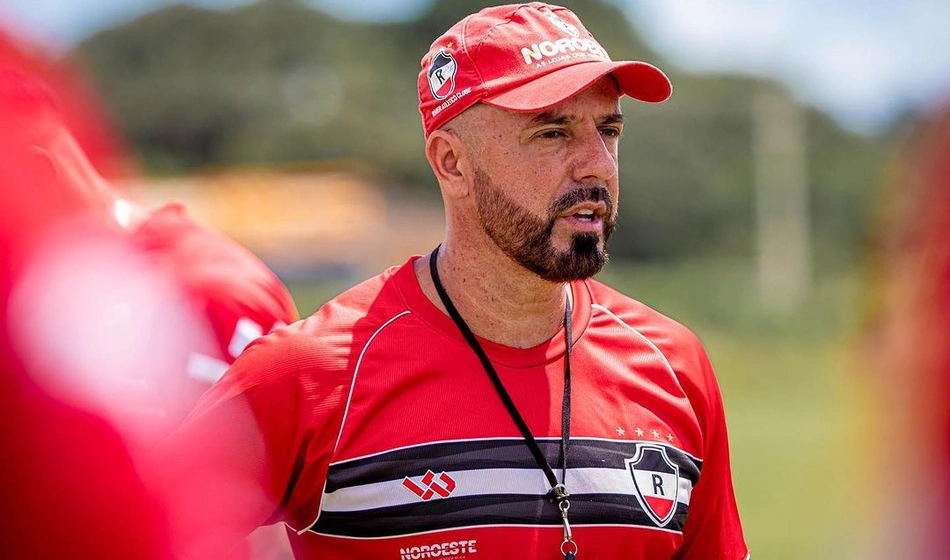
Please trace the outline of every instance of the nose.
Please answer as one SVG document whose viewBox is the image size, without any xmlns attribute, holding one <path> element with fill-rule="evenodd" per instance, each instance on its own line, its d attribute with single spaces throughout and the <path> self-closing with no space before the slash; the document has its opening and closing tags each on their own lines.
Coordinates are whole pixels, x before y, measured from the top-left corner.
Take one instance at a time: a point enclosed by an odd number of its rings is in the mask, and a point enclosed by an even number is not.
<svg viewBox="0 0 950 560">
<path fill-rule="evenodd" d="M 575 136 L 573 159 L 574 157 L 573 173 L 575 182 L 588 184 L 605 182 L 615 177 L 618 171 L 617 162 L 616 142 L 604 137 L 596 126 L 585 127 L 583 134 Z"/>
</svg>

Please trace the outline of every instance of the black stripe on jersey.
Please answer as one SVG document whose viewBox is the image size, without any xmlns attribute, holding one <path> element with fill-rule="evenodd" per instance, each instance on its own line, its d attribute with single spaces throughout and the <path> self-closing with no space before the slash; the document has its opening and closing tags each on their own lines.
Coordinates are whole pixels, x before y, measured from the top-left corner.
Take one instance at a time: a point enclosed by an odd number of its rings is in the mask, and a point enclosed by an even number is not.
<svg viewBox="0 0 950 560">
<path fill-rule="evenodd" d="M 538 469 L 536 462 L 522 439 L 472 440 L 443 442 L 405 448 L 330 465 L 326 487 L 328 493 L 342 488 L 423 475 L 428 469 L 434 472 L 485 469 Z M 639 444 L 663 445 L 670 459 L 679 466 L 681 476 L 686 477 L 695 487 L 703 462 L 674 447 L 655 442 L 621 441 L 577 438 L 570 441 L 569 468 L 609 468 L 626 469 L 625 460 L 634 456 Z M 560 465 L 560 439 L 538 438 L 538 444 L 550 465 Z"/>
<path fill-rule="evenodd" d="M 466 497 L 356 512 L 324 512 L 311 531 L 321 534 L 355 538 L 380 538 L 463 527 L 493 525 L 543 525 L 561 528 L 563 523 L 555 505 L 541 496 L 500 496 Z M 602 524 L 656 527 L 648 515 L 642 511 L 634 496 L 600 495 L 586 495 L 581 497 L 571 497 L 570 520 L 574 526 Z M 681 532 L 687 516 L 687 506 L 678 502 L 676 513 L 664 529 Z"/>
<path fill-rule="evenodd" d="M 542 525 L 561 526 L 561 517 L 556 507 L 542 495 L 526 488 L 524 493 L 496 488 L 492 492 L 491 477 L 506 469 L 518 471 L 537 471 L 538 466 L 521 439 L 507 439 L 442 442 L 401 449 L 329 465 L 325 496 L 342 491 L 345 495 L 358 496 L 350 507 L 327 506 L 309 530 L 322 534 L 356 538 L 375 538 L 470 526 L 495 525 Z M 703 462 L 673 447 L 655 442 L 573 439 L 570 446 L 569 469 L 600 469 L 610 480 L 630 476 L 629 488 L 614 492 L 594 491 L 588 484 L 587 492 L 572 490 L 571 519 L 574 525 L 599 524 L 657 527 L 636 496 L 627 461 L 635 456 L 639 445 L 664 448 L 667 456 L 679 469 L 680 477 L 694 487 L 698 482 Z M 404 500 L 399 493 L 404 477 L 416 478 L 430 471 L 434 473 L 485 473 L 488 491 L 473 495 L 456 494 L 442 499 Z M 681 532 L 689 506 L 676 500 L 674 516 L 663 528 Z M 539 441 L 542 451 L 553 465 L 559 460 L 559 441 L 552 438 Z"/>
</svg>

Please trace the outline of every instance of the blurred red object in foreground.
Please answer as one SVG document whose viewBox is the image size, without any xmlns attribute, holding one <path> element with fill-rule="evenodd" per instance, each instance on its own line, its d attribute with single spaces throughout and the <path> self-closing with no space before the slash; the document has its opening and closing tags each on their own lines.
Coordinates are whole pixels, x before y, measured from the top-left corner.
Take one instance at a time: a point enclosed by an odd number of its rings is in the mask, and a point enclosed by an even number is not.
<svg viewBox="0 0 950 560">
<path fill-rule="evenodd" d="M 32 73 L 49 73 L 4 36 L 0 36 L 0 116 L 5 131 L 0 137 L 0 371 L 0 418 L 5 430 L 0 442 L 0 472 L 3 512 L 0 516 L 0 537 L 5 558 L 171 558 L 165 516 L 143 484 L 122 438 L 108 423 L 94 413 L 56 399 L 34 383 L 12 345 L 8 317 L 9 296 L 22 271 L 46 236 L 80 213 L 79 204 L 60 195 L 54 185 L 56 177 L 47 160 L 27 140 L 42 123 L 32 120 L 38 109 L 52 102 L 31 86 Z M 89 144 L 99 155 L 114 150 L 100 133 L 103 129 L 81 94 L 73 98 L 69 87 L 59 91 L 70 118 L 97 140 Z"/>
<path fill-rule="evenodd" d="M 919 124 L 902 147 L 882 208 L 884 213 L 875 265 L 878 301 L 866 339 L 869 367 L 877 373 L 877 416 L 881 425 L 875 436 L 881 454 L 871 463 L 879 466 L 881 483 L 877 491 L 881 521 L 880 558 L 946 558 L 950 545 L 950 104 Z"/>
<path fill-rule="evenodd" d="M 0 120 L 8 124 L 0 163 L 10 163 L 0 185 L 0 243 L 8 257 L 2 262 L 5 346 L 17 360 L 14 372 L 41 398 L 76 408 L 104 427 L 116 427 L 130 448 L 131 460 L 146 456 L 149 448 L 176 427 L 203 391 L 225 372 L 229 364 L 254 338 L 298 319 L 290 293 L 257 257 L 227 238 L 191 221 L 178 204 L 151 211 L 124 200 L 86 157 L 84 141 L 68 125 L 88 121 L 83 111 L 91 102 L 85 94 L 61 85 L 73 83 L 73 77 L 50 76 L 43 62 L 17 56 L 14 45 L 0 47 Z M 63 448 L 82 443 L 90 465 L 109 459 L 101 473 L 115 478 L 123 496 L 134 498 L 146 491 L 134 472 L 110 472 L 136 462 L 114 458 L 123 444 L 115 433 L 115 450 L 103 441 L 101 450 L 83 434 L 64 432 L 44 440 L 48 432 L 30 435 L 41 446 L 66 438 Z M 89 498 L 80 491 L 70 493 L 65 472 L 49 470 L 49 484 L 58 488 L 68 517 L 72 505 L 90 514 L 84 521 L 95 529 L 118 524 L 106 514 L 78 507 Z M 202 538 L 202 549 L 209 558 L 245 556 L 246 550 L 218 548 L 216 539 Z M 254 544 L 264 552 L 289 552 L 285 539 L 259 534 Z M 160 554 L 167 553 L 167 537 L 153 543 L 149 531 L 140 531 L 141 544 Z M 166 534 L 163 511 L 142 504 L 144 518 L 155 512 L 155 536 Z M 45 453 L 11 440 L 10 450 L 29 450 L 24 465 Z M 192 503 L 186 495 L 180 509 L 199 511 L 221 505 Z M 220 488 L 221 503 L 233 496 L 237 488 Z M 123 506 L 101 491 L 104 507 Z M 101 550 L 89 547 L 90 557 L 113 557 Z M 34 534 L 22 533 L 24 544 L 35 540 Z M 90 487 L 98 482 L 90 466 Z M 43 527 L 35 518 L 27 517 L 34 526 Z M 146 557 L 143 553 L 115 557 Z M 92 142 L 100 148 L 110 142 Z"/>
<path fill-rule="evenodd" d="M 88 159 L 99 173 L 110 180 L 127 173 L 130 165 L 129 155 L 113 129 L 90 84 L 84 79 L 75 62 L 65 57 L 56 58 L 36 46 L 17 40 L 0 28 L 0 67 L 16 69 L 28 75 L 56 94 L 55 102 L 58 116 L 76 139 Z"/>
</svg>

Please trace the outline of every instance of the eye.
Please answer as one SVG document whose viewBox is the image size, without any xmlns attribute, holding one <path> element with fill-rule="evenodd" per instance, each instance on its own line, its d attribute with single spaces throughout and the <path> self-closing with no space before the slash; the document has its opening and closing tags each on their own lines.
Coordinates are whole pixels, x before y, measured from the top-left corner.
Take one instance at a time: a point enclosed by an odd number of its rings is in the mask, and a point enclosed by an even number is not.
<svg viewBox="0 0 950 560">
<path fill-rule="evenodd" d="M 610 126 L 600 128 L 600 132 L 604 137 L 616 139 L 622 137 L 622 130 L 620 127 Z"/>
<path fill-rule="evenodd" d="M 537 133 L 536 137 L 544 139 L 553 139 L 566 138 L 567 136 L 566 132 L 561 129 L 547 129 L 549 130 L 544 130 Z"/>
</svg>

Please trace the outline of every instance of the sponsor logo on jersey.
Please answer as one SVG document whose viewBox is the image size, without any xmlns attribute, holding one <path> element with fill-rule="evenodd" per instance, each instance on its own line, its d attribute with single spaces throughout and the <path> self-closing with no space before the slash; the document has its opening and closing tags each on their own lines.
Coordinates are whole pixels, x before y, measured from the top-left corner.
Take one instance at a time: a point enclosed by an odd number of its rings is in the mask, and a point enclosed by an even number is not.
<svg viewBox="0 0 950 560">
<path fill-rule="evenodd" d="M 477 540 L 470 540 L 454 541 L 416 546 L 404 548 L 400 548 L 400 560 L 417 560 L 433 558 L 440 558 L 450 560 L 454 558 L 464 558 L 469 554 L 473 554 L 477 553 Z"/>
<path fill-rule="evenodd" d="M 455 85 L 455 77 L 457 70 L 457 63 L 451 55 L 442 48 L 433 58 L 431 62 L 427 73 L 430 89 L 434 97 L 438 100 L 444 100 L 454 91 Z"/>
<path fill-rule="evenodd" d="M 656 525 L 664 528 L 675 515 L 680 480 L 679 467 L 669 459 L 666 447 L 650 444 L 640 444 L 634 457 L 624 460 L 633 479 L 637 497 L 644 510 Z"/>
<path fill-rule="evenodd" d="M 424 501 L 427 501 L 437 496 L 440 498 L 448 498 L 456 487 L 456 481 L 445 472 L 436 475 L 429 469 L 418 483 L 413 480 L 408 476 L 403 479 L 402 485 L 411 491 Z"/>
</svg>

